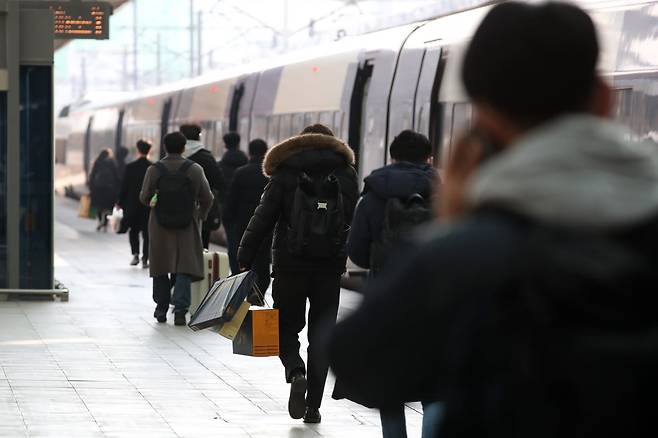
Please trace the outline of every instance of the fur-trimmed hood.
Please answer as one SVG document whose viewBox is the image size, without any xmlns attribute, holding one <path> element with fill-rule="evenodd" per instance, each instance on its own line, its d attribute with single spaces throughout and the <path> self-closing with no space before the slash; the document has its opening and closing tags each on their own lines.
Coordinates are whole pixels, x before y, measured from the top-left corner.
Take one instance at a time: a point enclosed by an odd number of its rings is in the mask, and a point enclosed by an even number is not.
<svg viewBox="0 0 658 438">
<path fill-rule="evenodd" d="M 266 155 L 263 164 L 263 173 L 270 178 L 278 168 L 283 165 L 296 168 L 309 167 L 315 167 L 325 165 L 330 167 L 338 161 L 343 161 L 345 164 L 354 165 L 355 161 L 354 152 L 347 144 L 335 137 L 321 134 L 302 134 L 285 140 L 271 148 Z"/>
</svg>

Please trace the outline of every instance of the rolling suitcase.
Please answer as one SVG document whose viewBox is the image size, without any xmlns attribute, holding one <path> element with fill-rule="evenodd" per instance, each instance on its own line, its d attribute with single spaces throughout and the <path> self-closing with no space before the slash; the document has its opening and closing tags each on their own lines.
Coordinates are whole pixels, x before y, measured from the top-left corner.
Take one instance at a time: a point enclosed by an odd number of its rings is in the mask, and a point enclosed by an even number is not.
<svg viewBox="0 0 658 438">
<path fill-rule="evenodd" d="M 221 252 L 211 252 L 204 250 L 204 277 L 202 280 L 192 283 L 191 288 L 191 298 L 189 310 L 192 315 L 195 312 L 199 305 L 210 289 L 217 280 L 225 278 L 229 276 L 229 265 L 228 254 Z"/>
</svg>

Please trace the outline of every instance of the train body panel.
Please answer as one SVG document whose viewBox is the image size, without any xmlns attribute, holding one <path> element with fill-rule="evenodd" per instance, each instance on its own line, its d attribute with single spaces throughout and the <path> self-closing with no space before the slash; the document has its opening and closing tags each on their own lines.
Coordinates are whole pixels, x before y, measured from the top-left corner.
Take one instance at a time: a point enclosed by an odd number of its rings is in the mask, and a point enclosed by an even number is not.
<svg viewBox="0 0 658 438">
<path fill-rule="evenodd" d="M 414 129 L 430 137 L 440 167 L 458 136 L 472 122 L 471 108 L 460 81 L 461 60 L 470 37 L 492 4 L 422 22 L 352 38 L 304 55 L 292 55 L 218 74 L 213 74 L 144 93 L 127 102 L 72 111 L 69 118 L 71 127 L 65 158 L 66 166 L 88 172 L 91 151 L 95 152 L 105 142 L 109 148 L 121 142 L 131 148 L 140 137 L 152 138 L 158 149 L 161 136 L 188 121 L 200 122 L 205 130 L 204 141 L 218 158 L 223 150 L 222 133 L 236 129 L 244 139 L 241 146 L 245 151 L 249 140 L 260 137 L 272 145 L 289 136 L 298 133 L 307 124 L 319 122 L 327 125 L 348 142 L 356 152 L 360 177 L 387 163 L 388 144 L 401 129 Z M 658 51 L 658 6 L 654 3 L 616 2 L 611 8 L 582 1 L 587 6 L 599 29 L 602 44 L 601 69 L 616 90 L 618 119 L 629 125 L 637 137 L 656 137 L 658 130 L 658 61 L 655 56 Z"/>
</svg>

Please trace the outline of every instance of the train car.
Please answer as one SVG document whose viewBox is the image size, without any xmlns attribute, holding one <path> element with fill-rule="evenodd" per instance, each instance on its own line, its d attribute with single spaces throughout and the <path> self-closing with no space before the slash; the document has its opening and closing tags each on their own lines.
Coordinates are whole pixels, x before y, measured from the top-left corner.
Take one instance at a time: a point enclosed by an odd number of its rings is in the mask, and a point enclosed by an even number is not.
<svg viewBox="0 0 658 438">
<path fill-rule="evenodd" d="M 138 138 L 151 138 L 158 147 L 162 136 L 187 121 L 196 121 L 204 127 L 204 141 L 218 159 L 223 152 L 222 134 L 237 130 L 243 138 L 243 150 L 251 139 L 262 138 L 272 145 L 300 131 L 306 125 L 316 122 L 325 124 L 347 141 L 356 153 L 360 178 L 388 162 L 388 145 L 394 136 L 403 129 L 414 129 L 430 137 L 439 169 L 459 133 L 470 125 L 471 107 L 462 89 L 459 72 L 463 53 L 470 37 L 481 20 L 496 1 L 487 5 L 449 14 L 435 19 L 351 38 L 307 52 L 175 84 L 145 93 L 127 101 L 72 110 L 69 117 L 71 128 L 64 160 L 73 171 L 88 174 L 91 162 L 101 147 L 133 146 Z M 656 139 L 658 131 L 658 41 L 658 5 L 654 2 L 616 2 L 582 1 L 596 22 L 601 35 L 602 48 L 601 69 L 616 90 L 618 119 L 631 127 L 634 137 Z M 561 62 L 554 58 L 545 62 Z"/>
</svg>

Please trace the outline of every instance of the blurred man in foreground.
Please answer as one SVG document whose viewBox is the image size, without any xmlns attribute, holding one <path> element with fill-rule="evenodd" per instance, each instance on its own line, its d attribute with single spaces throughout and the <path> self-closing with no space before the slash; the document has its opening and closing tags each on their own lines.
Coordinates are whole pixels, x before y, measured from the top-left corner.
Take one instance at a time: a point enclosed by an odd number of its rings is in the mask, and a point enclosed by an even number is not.
<svg viewBox="0 0 658 438">
<path fill-rule="evenodd" d="M 440 437 L 583 437 L 656 435 L 653 407 L 657 403 L 658 328 L 656 283 L 658 279 L 658 163 L 655 154 L 642 145 L 628 143 L 623 129 L 605 120 L 610 115 L 611 91 L 596 72 L 599 47 L 593 22 L 582 10 L 567 4 L 552 2 L 536 5 L 507 2 L 493 8 L 480 25 L 465 56 L 461 78 L 475 106 L 475 130 L 453 155 L 444 183 L 444 215 L 454 222 L 442 229 L 394 272 L 373 282 L 361 308 L 337 326 L 330 344 L 330 356 L 336 376 L 352 389 L 378 399 L 380 403 L 438 397 L 446 402 Z"/>
</svg>

